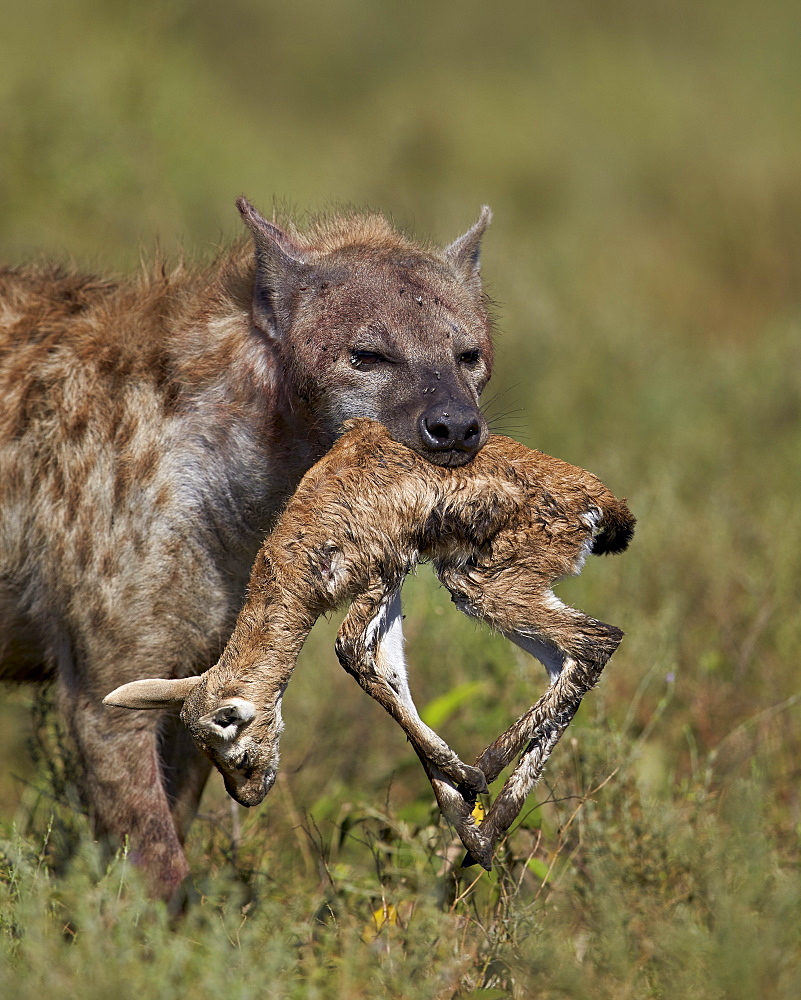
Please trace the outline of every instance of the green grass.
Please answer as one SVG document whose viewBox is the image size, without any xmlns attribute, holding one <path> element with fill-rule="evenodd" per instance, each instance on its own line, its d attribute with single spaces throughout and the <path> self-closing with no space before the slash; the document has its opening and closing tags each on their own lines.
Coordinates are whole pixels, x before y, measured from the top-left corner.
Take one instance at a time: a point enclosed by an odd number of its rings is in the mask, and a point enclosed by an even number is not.
<svg viewBox="0 0 801 1000">
<path fill-rule="evenodd" d="M 798 13 L 780 1 L 559 3 L 254 3 L 32 3 L 4 17 L 0 87 L 0 256 L 15 261 L 42 252 L 106 270 L 130 268 L 155 245 L 201 254 L 237 233 L 236 195 L 315 211 L 332 202 L 371 203 L 418 232 L 446 241 L 467 227 L 485 201 L 495 212 L 482 260 L 499 321 L 498 362 L 488 404 L 495 428 L 596 472 L 630 503 L 640 522 L 632 549 L 619 559 L 593 560 L 561 596 L 627 631 L 627 638 L 555 753 L 542 784 L 506 842 L 494 874 L 445 874 L 445 858 L 457 855 L 451 832 L 435 816 L 430 789 L 400 730 L 339 670 L 331 649 L 336 621 L 316 627 L 286 697 L 282 777 L 262 808 L 234 814 L 217 780 L 212 782 L 188 845 L 196 896 L 180 921 L 147 899 L 126 860 L 101 856 L 67 799 L 64 764 L 30 763 L 32 693 L 3 690 L 0 728 L 0 995 L 147 998 L 221 990 L 232 997 L 422 997 L 795 998 L 801 994 L 801 687 L 799 681 L 801 554 L 801 232 Z M 415 698 L 464 758 L 478 751 L 542 690 L 545 671 L 504 642 L 461 619 L 424 569 L 406 588 L 406 625 Z"/>
</svg>

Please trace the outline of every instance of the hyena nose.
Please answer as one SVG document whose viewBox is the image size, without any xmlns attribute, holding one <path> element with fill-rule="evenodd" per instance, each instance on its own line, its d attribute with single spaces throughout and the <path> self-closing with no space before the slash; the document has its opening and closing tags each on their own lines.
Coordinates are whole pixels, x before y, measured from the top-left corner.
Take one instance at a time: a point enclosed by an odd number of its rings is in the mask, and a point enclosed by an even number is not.
<svg viewBox="0 0 801 1000">
<path fill-rule="evenodd" d="M 471 454 L 477 453 L 481 446 L 482 440 L 483 419 L 479 411 L 473 406 L 456 403 L 445 403 L 429 409 L 419 418 L 419 430 L 424 446 L 429 449 L 439 451 L 451 451 L 456 450 Z"/>
</svg>

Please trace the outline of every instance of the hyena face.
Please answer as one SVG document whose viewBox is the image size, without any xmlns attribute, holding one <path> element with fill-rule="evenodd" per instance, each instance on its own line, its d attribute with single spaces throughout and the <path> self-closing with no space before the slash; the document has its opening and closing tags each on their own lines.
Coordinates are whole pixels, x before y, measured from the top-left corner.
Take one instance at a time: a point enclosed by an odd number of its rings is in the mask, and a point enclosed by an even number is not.
<svg viewBox="0 0 801 1000">
<path fill-rule="evenodd" d="M 479 277 L 480 240 L 491 216 L 486 208 L 477 223 L 463 236 L 441 252 L 428 252 L 404 243 L 388 231 L 345 233 L 325 247 L 303 244 L 263 218 L 242 198 L 239 208 L 255 239 L 257 264 L 253 314 L 257 326 L 278 344 L 292 391 L 300 407 L 313 415 L 323 447 L 331 444 L 345 419 L 368 417 L 383 423 L 394 437 L 436 464 L 455 466 L 469 461 L 486 441 L 489 432 L 478 401 L 491 372 L 493 353 L 488 315 Z"/>
</svg>

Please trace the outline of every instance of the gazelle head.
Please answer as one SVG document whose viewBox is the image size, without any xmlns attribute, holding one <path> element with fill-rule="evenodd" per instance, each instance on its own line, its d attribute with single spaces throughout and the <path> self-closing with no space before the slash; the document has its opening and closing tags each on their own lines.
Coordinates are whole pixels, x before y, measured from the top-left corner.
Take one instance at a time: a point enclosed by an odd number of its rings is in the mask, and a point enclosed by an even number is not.
<svg viewBox="0 0 801 1000">
<path fill-rule="evenodd" d="M 285 683 L 266 694 L 260 689 L 257 702 L 241 695 L 226 695 L 225 686 L 212 670 L 201 676 L 178 679 L 142 679 L 119 686 L 102 700 L 106 705 L 139 710 L 180 709 L 181 720 L 187 727 L 198 749 L 208 757 L 223 776 L 226 791 L 243 806 L 258 805 L 273 785 L 278 768 L 280 735 L 283 728 L 281 704 Z"/>
</svg>

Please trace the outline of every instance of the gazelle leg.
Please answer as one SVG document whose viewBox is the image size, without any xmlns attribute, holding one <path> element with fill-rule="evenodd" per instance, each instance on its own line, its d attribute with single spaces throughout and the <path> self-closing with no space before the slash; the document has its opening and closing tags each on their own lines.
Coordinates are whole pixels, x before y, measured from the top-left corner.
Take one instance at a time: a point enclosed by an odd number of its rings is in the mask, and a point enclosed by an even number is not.
<svg viewBox="0 0 801 1000">
<path fill-rule="evenodd" d="M 480 832 L 493 847 L 519 814 L 527 798 L 541 777 L 544 767 L 554 748 L 574 717 L 584 695 L 595 685 L 610 655 L 604 650 L 598 653 L 598 659 L 587 661 L 565 656 L 564 668 L 552 686 L 537 703 L 481 754 L 477 762 L 485 771 L 489 780 L 493 780 L 523 746 L 528 742 L 516 766 L 496 798 L 480 827 Z M 462 864 L 469 865 L 475 860 L 483 861 L 470 852 Z"/>
<path fill-rule="evenodd" d="M 571 704 L 580 702 L 583 696 L 597 681 L 604 666 L 621 641 L 623 633 L 615 627 L 594 619 L 560 601 L 549 588 L 536 593 L 525 609 L 518 603 L 513 611 L 509 606 L 509 595 L 515 591 L 513 583 L 473 569 L 469 575 L 449 569 L 438 573 L 441 581 L 451 592 L 455 605 L 467 616 L 490 625 L 545 665 L 551 680 L 551 686 L 529 710 L 482 752 L 475 764 L 484 771 L 488 782 L 492 782 L 530 740 L 536 739 L 541 726 L 548 724 Z"/>
<path fill-rule="evenodd" d="M 355 599 L 339 630 L 335 648 L 342 666 L 401 726 L 422 761 L 454 783 L 460 795 L 473 802 L 476 794 L 487 790 L 486 780 L 481 769 L 464 764 L 449 746 L 420 718 L 410 692 L 403 647 L 401 602 L 398 589 L 388 594 L 379 584 Z"/>
<path fill-rule="evenodd" d="M 566 730 L 580 703 L 580 698 L 570 708 L 564 709 L 557 718 L 541 723 L 535 738 L 530 741 L 512 773 L 495 799 L 479 830 L 492 849 L 518 816 L 527 798 L 541 778 L 544 767 L 558 741 Z M 470 850 L 463 863 L 465 867 L 477 861 L 485 867 L 483 860 Z"/>
<path fill-rule="evenodd" d="M 418 755 L 434 792 L 441 813 L 455 828 L 460 839 L 467 850 L 472 863 L 476 861 L 489 871 L 492 866 L 492 858 L 493 844 L 478 826 L 472 813 L 472 804 L 454 786 L 452 781 L 438 769 L 432 765 L 428 759 L 418 751 Z"/>
<path fill-rule="evenodd" d="M 511 613 L 507 605 L 509 580 L 499 584 L 491 577 L 481 579 L 442 574 L 441 579 L 451 589 L 457 606 L 470 617 L 483 620 L 545 664 L 552 686 L 511 727 L 484 750 L 476 762 L 491 783 L 522 749 L 520 760 L 498 795 L 479 829 L 493 847 L 518 815 L 527 797 L 534 788 L 553 749 L 574 716 L 584 695 L 596 684 L 606 663 L 621 641 L 623 633 L 615 627 L 596 620 L 564 604 L 549 590 L 542 593 L 523 612 Z M 474 861 L 469 852 L 465 865 Z"/>
<path fill-rule="evenodd" d="M 610 654 L 601 648 L 597 653 L 597 659 L 581 659 L 565 654 L 563 669 L 550 688 L 539 698 L 537 702 L 480 754 L 476 765 L 483 770 L 489 782 L 493 781 L 527 743 L 543 740 L 547 741 L 547 734 L 556 721 L 566 717 L 565 727 L 573 717 L 583 697 L 597 682 Z"/>
</svg>

